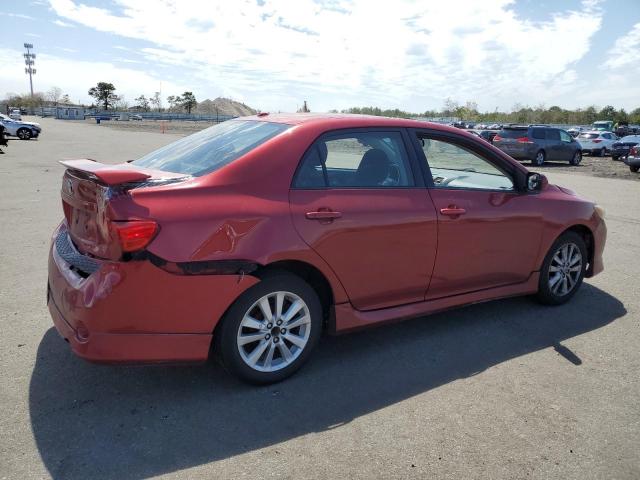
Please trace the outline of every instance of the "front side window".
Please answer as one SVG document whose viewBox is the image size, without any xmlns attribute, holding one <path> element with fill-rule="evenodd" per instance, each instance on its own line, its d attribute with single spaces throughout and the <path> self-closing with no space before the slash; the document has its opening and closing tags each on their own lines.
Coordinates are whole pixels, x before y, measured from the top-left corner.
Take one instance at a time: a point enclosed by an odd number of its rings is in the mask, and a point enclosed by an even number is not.
<svg viewBox="0 0 640 480">
<path fill-rule="evenodd" d="M 219 124 L 183 138 L 132 162 L 135 165 L 147 168 L 195 176 L 200 176 L 217 170 L 239 158 L 280 133 L 291 127 L 286 124 L 256 121 L 237 121 L 231 120 Z"/>
<path fill-rule="evenodd" d="M 564 131 L 560 131 L 560 137 L 562 141 L 566 143 L 570 143 L 572 141 L 572 137 L 567 133 Z"/>
<path fill-rule="evenodd" d="M 511 179 L 507 175 L 481 156 L 463 147 L 446 141 L 432 139 L 418 135 L 432 176 L 435 188 L 450 188 L 496 190 L 514 190 L 514 185 Z"/>
<path fill-rule="evenodd" d="M 414 180 L 410 170 L 408 157 L 401 134 L 397 132 L 360 132 L 341 135 L 334 135 L 318 140 L 308 151 L 304 157 L 292 186 L 303 189 L 326 188 L 393 188 L 414 186 Z"/>
</svg>

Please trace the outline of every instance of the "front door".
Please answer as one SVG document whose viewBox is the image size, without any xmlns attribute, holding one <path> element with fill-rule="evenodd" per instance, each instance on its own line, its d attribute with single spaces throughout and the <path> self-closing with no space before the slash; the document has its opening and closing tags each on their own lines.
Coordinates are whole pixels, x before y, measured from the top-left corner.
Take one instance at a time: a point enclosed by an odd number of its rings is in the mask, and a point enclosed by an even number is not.
<svg viewBox="0 0 640 480">
<path fill-rule="evenodd" d="M 426 298 L 433 299 L 527 281 L 532 272 L 538 268 L 535 264 L 540 245 L 542 229 L 542 218 L 535 204 L 535 195 L 517 192 L 510 174 L 500 163 L 504 159 L 487 156 L 466 139 L 456 139 L 455 135 L 443 136 L 433 135 L 426 132 L 417 132 L 417 138 L 433 182 L 430 192 L 438 217 L 438 251 L 433 274 Z"/>
<path fill-rule="evenodd" d="M 434 266 L 437 236 L 437 221 L 434 207 L 421 179 L 415 175 L 406 146 L 408 137 L 400 131 L 374 131 L 343 132 L 322 137 L 308 151 L 299 168 L 290 193 L 290 205 L 295 227 L 305 242 L 328 263 L 342 283 L 353 306 L 361 311 L 422 301 Z"/>
</svg>

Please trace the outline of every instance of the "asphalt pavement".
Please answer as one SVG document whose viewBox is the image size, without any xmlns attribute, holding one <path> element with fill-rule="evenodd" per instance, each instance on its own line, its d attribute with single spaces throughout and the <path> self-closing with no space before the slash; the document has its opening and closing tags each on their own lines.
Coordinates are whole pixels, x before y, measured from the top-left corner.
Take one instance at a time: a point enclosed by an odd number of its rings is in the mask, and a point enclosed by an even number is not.
<svg viewBox="0 0 640 480">
<path fill-rule="evenodd" d="M 121 131 L 91 124 L 41 119 L 43 134 L 39 141 L 12 141 L 0 159 L 0 283 L 0 411 L 0 479 L 137 479 L 149 477 L 203 479 L 274 478 L 377 478 L 640 479 L 640 182 L 549 171 L 550 181 L 566 186 L 606 208 L 609 233 L 603 273 L 587 281 L 570 303 L 560 307 L 543 307 L 527 297 L 495 301 L 349 335 L 324 338 L 310 362 L 296 376 L 275 386 L 253 387 L 237 382 L 215 365 L 171 367 L 130 367 L 94 366 L 74 357 L 53 328 L 45 303 L 48 248 L 52 231 L 62 217 L 59 191 L 63 169 L 56 161 L 83 157 L 111 163 L 134 158 L 180 137 L 168 134 Z"/>
</svg>

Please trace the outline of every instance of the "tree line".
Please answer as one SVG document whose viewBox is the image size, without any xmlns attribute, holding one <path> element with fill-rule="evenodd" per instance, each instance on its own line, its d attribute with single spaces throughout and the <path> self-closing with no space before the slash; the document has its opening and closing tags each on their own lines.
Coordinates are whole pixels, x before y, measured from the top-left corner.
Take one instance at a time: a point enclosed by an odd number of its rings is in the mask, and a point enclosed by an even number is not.
<svg viewBox="0 0 640 480">
<path fill-rule="evenodd" d="M 615 122 L 628 122 L 632 124 L 640 124 L 640 107 L 628 112 L 623 108 L 618 110 L 609 104 L 601 109 L 595 106 L 589 106 L 585 108 L 565 109 L 555 105 L 547 108 L 543 105 L 533 107 L 515 104 L 509 112 L 479 112 L 476 102 L 466 102 L 463 106 L 451 99 L 446 99 L 442 110 L 428 110 L 421 113 L 416 113 L 395 109 L 381 109 L 377 107 L 353 107 L 339 111 L 343 113 L 362 114 L 393 117 L 408 118 L 424 117 L 429 118 L 450 118 L 454 117 L 468 121 L 484 123 L 518 123 L 529 124 L 534 123 L 587 125 L 599 120 L 609 120 Z M 337 110 L 331 111 L 338 114 Z"/>
</svg>

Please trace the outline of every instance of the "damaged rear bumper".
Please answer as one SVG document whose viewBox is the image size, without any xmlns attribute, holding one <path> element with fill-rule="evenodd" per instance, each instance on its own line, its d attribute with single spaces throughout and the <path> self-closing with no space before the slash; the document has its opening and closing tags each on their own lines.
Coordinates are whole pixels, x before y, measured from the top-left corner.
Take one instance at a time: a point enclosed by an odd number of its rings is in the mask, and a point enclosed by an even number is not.
<svg viewBox="0 0 640 480">
<path fill-rule="evenodd" d="M 122 262 L 105 261 L 84 256 L 63 240 L 68 237 L 64 222 L 55 233 L 50 251 L 47 302 L 55 327 L 77 355 L 89 361 L 104 363 L 133 363 L 200 362 L 208 358 L 212 334 L 219 319 L 240 294 L 259 281 L 250 275 L 225 274 L 221 275 L 182 275 L 168 272 L 145 260 Z"/>
</svg>

